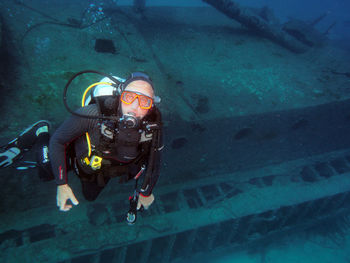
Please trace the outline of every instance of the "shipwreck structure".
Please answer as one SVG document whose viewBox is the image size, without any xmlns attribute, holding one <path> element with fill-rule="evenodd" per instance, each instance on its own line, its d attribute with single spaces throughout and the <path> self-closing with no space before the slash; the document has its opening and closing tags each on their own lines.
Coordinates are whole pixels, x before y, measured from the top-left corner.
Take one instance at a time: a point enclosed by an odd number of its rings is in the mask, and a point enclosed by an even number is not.
<svg viewBox="0 0 350 263">
<path fill-rule="evenodd" d="M 209 4 L 227 16 L 237 21 L 247 28 L 264 37 L 269 39 L 293 52 L 302 53 L 312 46 L 320 46 L 326 39 L 326 35 L 321 33 L 315 29 L 315 25 L 327 15 L 325 13 L 311 23 L 307 23 L 303 21 L 294 19 L 284 24 L 279 24 L 278 20 L 275 18 L 271 10 L 266 7 L 259 9 L 255 9 L 243 7 L 231 0 L 204 0 L 202 1 Z M 327 33 L 334 25 L 333 23 L 326 32 Z"/>
<path fill-rule="evenodd" d="M 13 262 L 30 258 L 34 261 L 71 263 L 86 262 L 176 262 L 211 251 L 229 248 L 241 248 L 251 244 L 258 246 L 261 242 L 330 222 L 346 221 L 350 211 L 350 138 L 344 136 L 350 132 L 349 116 L 345 113 L 350 112 L 350 100 L 299 110 L 294 110 L 260 115 L 213 120 L 211 124 L 198 122 L 194 123 L 179 120 L 166 127 L 166 144 L 168 148 L 164 157 L 163 176 L 168 178 L 160 182 L 156 192 L 157 200 L 150 210 L 139 213 L 137 223 L 132 226 L 127 225 L 125 218 L 128 207 L 127 197 L 133 186 L 110 185 L 97 201 L 92 203 L 82 202 L 66 215 L 57 210 L 54 203 L 55 185 L 45 188 L 31 177 L 22 176 L 20 185 L 11 188 L 11 181 L 16 180 L 11 171 L 2 175 L 0 179 L 8 185 L 1 193 L 1 200 L 8 200 L 2 204 L 3 213 L 0 225 L 0 256 L 3 262 Z M 76 189 L 80 187 L 79 183 L 72 175 L 70 185 Z M 182 164 L 172 161 L 177 156 L 186 156 L 186 158 L 177 158 Z M 223 132 L 213 135 L 214 126 Z"/>
</svg>

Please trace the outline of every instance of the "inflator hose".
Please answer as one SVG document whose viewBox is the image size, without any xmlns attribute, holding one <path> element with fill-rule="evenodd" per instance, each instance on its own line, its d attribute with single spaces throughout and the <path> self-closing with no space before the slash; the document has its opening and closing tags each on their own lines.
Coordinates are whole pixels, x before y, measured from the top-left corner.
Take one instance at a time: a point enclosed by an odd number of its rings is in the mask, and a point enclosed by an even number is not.
<svg viewBox="0 0 350 263">
<path fill-rule="evenodd" d="M 108 74 L 101 72 L 93 70 L 83 70 L 85 71 L 81 71 L 73 75 L 68 81 L 65 86 L 63 94 L 63 102 L 65 107 L 68 111 L 69 112 L 74 115 L 77 116 L 84 118 L 95 119 L 102 119 L 115 120 L 115 117 L 111 116 L 98 115 L 96 116 L 86 115 L 75 112 L 71 109 L 69 107 L 67 103 L 67 91 L 70 85 L 75 78 L 83 74 L 88 73 L 93 73 L 101 75 L 108 78 L 113 82 L 117 84 L 112 84 L 118 86 L 122 83 L 121 82 L 112 76 Z"/>
</svg>

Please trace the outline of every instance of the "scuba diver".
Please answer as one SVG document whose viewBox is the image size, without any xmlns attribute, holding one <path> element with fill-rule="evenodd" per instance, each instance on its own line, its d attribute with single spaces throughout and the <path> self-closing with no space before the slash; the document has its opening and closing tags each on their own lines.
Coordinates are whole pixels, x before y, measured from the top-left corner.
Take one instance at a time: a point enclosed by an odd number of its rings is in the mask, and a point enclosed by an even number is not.
<svg viewBox="0 0 350 263">
<path fill-rule="evenodd" d="M 38 121 L 21 133 L 19 137 L 9 142 L 0 155 L 0 167 L 12 166 L 22 170 L 28 167 L 37 167 L 39 171 L 39 176 L 44 182 L 55 179 L 57 186 L 57 205 L 61 211 L 69 211 L 73 206 L 68 203 L 69 199 L 75 206 L 79 203 L 68 183 L 67 171 L 74 170 L 79 177 L 81 182 L 83 195 L 87 201 L 94 201 L 112 177 L 119 177 L 120 184 L 135 178 L 135 188 L 134 195 L 129 198 L 131 207 L 135 217 L 136 209 L 148 208 L 154 200 L 153 189 L 159 177 L 160 152 L 163 147 L 161 131 L 161 114 L 155 104 L 160 102 L 160 98 L 155 96 L 153 83 L 149 76 L 141 72 L 134 72 L 126 80 L 95 71 L 83 71 L 74 75 L 67 83 L 64 93 L 64 103 L 71 115 L 62 123 L 50 138 L 49 133 L 50 125 L 48 121 Z M 89 86 L 84 93 L 82 101 L 82 107 L 74 112 L 69 108 L 66 101 L 67 90 L 74 78 L 85 73 L 97 73 L 105 76 L 101 81 Z M 36 162 L 23 162 L 22 157 L 24 153 L 34 147 L 36 154 Z M 143 176 L 143 182 L 140 188 L 136 187 L 139 176 Z M 85 97 L 91 89 L 92 91 L 88 98 Z"/>
</svg>

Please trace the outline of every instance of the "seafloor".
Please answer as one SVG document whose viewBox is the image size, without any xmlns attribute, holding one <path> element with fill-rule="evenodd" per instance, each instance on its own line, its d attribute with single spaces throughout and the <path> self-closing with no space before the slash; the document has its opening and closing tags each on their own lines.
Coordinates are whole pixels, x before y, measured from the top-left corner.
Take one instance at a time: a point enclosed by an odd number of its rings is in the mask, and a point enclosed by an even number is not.
<svg viewBox="0 0 350 263">
<path fill-rule="evenodd" d="M 55 129 L 68 114 L 63 105 L 63 89 L 69 78 L 78 71 L 92 69 L 124 77 L 133 71 L 146 71 L 153 79 L 157 93 L 163 99 L 160 107 L 164 118 L 166 150 L 163 157 L 162 175 L 158 190 L 161 205 L 138 225 L 126 228 L 117 218 L 129 207 L 117 207 L 116 202 L 127 198 L 132 186 L 109 185 L 95 204 L 83 200 L 78 180 L 71 173 L 70 182 L 80 201 L 80 205 L 67 214 L 58 212 L 55 203 L 55 184 L 39 182 L 34 170 L 1 169 L 0 214 L 0 257 L 2 262 L 102 262 L 102 257 L 108 258 L 107 250 L 114 252 L 108 262 L 135 262 L 125 247 L 130 244 L 169 236 L 169 240 L 180 240 L 176 233 L 192 233 L 183 237 L 188 242 L 197 240 L 192 229 L 266 211 L 276 211 L 280 208 L 347 193 L 349 186 L 350 161 L 348 149 L 350 145 L 350 78 L 342 73 L 350 72 L 350 52 L 327 42 L 302 54 L 296 54 L 250 31 L 210 7 L 157 7 L 147 8 L 144 15 L 136 14 L 131 8 L 110 9 L 107 18 L 95 23 L 101 16 L 86 15 L 85 25 L 94 24 L 85 28 L 69 27 L 67 23 L 73 24 L 80 19 L 87 5 L 73 2 L 32 1 L 0 1 L 0 14 L 2 18 L 1 45 L 3 49 L 2 61 L 0 139 L 2 144 L 14 138 L 27 126 L 40 119 L 48 119 Z M 304 230 L 318 224 L 318 218 L 312 217 L 306 228 L 297 219 L 295 228 L 281 229 L 281 235 L 254 245 L 244 239 L 232 247 L 226 244 L 210 252 L 204 245 L 195 249 L 194 257 L 186 256 L 186 262 L 350 262 L 350 233 L 346 227 L 349 203 L 343 203 L 331 218 L 338 227 L 329 231 Z M 171 208 L 188 193 L 193 194 L 191 186 L 202 187 L 220 182 L 219 191 L 226 199 L 199 196 L 202 202 L 213 198 L 209 206 L 199 204 L 180 206 L 175 214 L 166 213 L 165 205 L 168 193 L 176 193 Z M 72 85 L 67 99 L 73 108 L 78 105 L 84 89 L 101 78 L 97 75 L 88 74 Z M 332 175 L 313 178 L 305 167 L 318 167 L 329 162 L 332 166 Z M 111 39 L 115 46 L 115 53 L 95 52 L 96 39 Z M 223 188 L 227 180 L 231 188 L 237 187 L 237 192 L 229 197 Z M 181 261 L 182 257 L 173 252 L 174 256 L 164 255 L 162 259 Z M 151 263 L 155 248 L 141 254 Z M 123 246 L 124 256 L 112 249 Z M 255 232 L 248 240 L 260 240 Z M 178 243 L 164 239 L 174 248 Z M 185 194 L 178 198 L 179 189 L 184 189 Z M 338 215 L 345 219 L 339 225 Z M 121 233 L 113 235 L 114 230 Z"/>
</svg>

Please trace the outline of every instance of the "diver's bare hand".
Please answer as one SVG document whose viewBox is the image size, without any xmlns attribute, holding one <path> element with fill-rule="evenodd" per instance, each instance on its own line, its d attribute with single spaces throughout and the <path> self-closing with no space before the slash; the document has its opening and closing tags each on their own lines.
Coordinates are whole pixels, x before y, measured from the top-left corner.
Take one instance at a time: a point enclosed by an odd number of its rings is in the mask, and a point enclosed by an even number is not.
<svg viewBox="0 0 350 263">
<path fill-rule="evenodd" d="M 57 194 L 56 198 L 57 202 L 57 206 L 58 206 L 60 211 L 69 211 L 72 207 L 72 205 L 67 204 L 67 201 L 69 198 L 74 205 L 78 205 L 79 203 L 74 194 L 72 190 L 68 184 L 63 184 L 65 185 L 58 185 L 57 188 Z"/>
<path fill-rule="evenodd" d="M 155 198 L 153 194 L 152 194 L 149 196 L 144 196 L 141 194 L 140 193 L 137 206 L 137 210 L 139 210 L 142 206 L 147 210 L 153 202 Z"/>
</svg>

